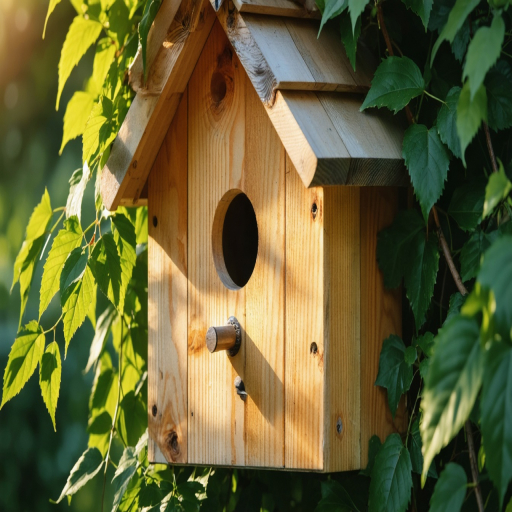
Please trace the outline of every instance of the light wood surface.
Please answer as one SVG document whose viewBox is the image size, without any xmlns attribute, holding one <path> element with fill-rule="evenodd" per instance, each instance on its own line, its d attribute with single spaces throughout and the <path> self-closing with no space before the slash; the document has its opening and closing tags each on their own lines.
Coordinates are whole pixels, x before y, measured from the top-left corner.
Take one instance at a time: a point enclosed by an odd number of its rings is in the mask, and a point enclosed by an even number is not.
<svg viewBox="0 0 512 512">
<path fill-rule="evenodd" d="M 394 188 L 370 187 L 361 189 L 361 440 L 361 466 L 365 467 L 368 460 L 368 441 L 372 435 L 377 434 L 383 442 L 391 432 L 407 432 L 407 417 L 405 411 L 405 401 L 401 400 L 394 422 L 391 415 L 387 401 L 386 389 L 373 385 L 377 377 L 380 353 L 383 341 L 391 334 L 401 335 L 402 324 L 401 289 L 389 290 L 384 288 L 382 274 L 378 267 L 376 256 L 377 238 L 378 232 L 391 224 L 398 206 L 398 190 Z"/>
<path fill-rule="evenodd" d="M 320 17 L 320 13 L 316 6 L 310 6 L 310 11 L 292 0 L 232 0 L 238 10 L 243 13 L 255 13 L 269 15 L 304 18 L 310 18 L 308 17 L 318 18 Z"/>
<path fill-rule="evenodd" d="M 188 332 L 187 305 L 187 111 L 187 97 L 185 93 L 150 174 L 148 188 L 149 199 L 148 246 L 148 423 L 150 438 L 148 442 L 149 460 L 156 462 L 187 462 L 187 337 Z"/>
</svg>

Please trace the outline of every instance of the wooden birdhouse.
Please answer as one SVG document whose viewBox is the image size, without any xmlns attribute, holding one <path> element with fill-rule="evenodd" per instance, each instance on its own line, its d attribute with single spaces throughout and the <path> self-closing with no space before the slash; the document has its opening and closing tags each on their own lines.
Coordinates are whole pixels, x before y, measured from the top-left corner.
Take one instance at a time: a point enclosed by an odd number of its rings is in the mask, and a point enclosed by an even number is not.
<svg viewBox="0 0 512 512">
<path fill-rule="evenodd" d="M 242 466 L 328 472 L 364 468 L 371 435 L 385 436 L 404 427 L 403 405 L 393 422 L 383 389 L 374 386 L 382 340 L 401 331 L 401 293 L 385 290 L 376 260 L 377 233 L 391 222 L 397 209 L 398 189 L 406 182 L 401 153 L 403 129 L 390 115 L 359 110 L 372 75 L 371 58 L 360 58 L 354 73 L 338 35 L 325 27 L 318 40 L 319 14 L 289 0 L 238 0 L 221 2 L 202 0 L 164 0 L 148 38 L 148 75 L 145 81 L 139 54 L 130 71 L 130 82 L 136 94 L 102 175 L 102 194 L 105 207 L 147 204 L 149 213 L 149 451 L 151 461 L 198 465 Z"/>
</svg>

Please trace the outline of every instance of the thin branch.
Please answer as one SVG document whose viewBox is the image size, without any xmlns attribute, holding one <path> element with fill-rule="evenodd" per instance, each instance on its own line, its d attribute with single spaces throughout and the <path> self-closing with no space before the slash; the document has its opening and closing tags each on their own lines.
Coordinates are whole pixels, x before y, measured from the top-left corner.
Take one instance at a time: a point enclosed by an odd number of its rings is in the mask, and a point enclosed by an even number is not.
<svg viewBox="0 0 512 512">
<path fill-rule="evenodd" d="M 475 494 L 478 506 L 479 512 L 484 512 L 484 507 L 482 495 L 478 480 L 478 467 L 476 457 L 476 453 L 475 449 L 472 429 L 470 420 L 468 419 L 465 424 L 465 428 L 467 436 L 468 445 L 469 451 L 469 456 L 471 469 L 473 482 L 475 486 Z"/>
<path fill-rule="evenodd" d="M 498 168 L 497 165 L 494 151 L 491 139 L 491 137 L 488 125 L 485 121 L 483 121 L 483 125 L 485 133 L 487 146 L 490 158 L 493 171 L 494 172 L 498 172 Z"/>
</svg>

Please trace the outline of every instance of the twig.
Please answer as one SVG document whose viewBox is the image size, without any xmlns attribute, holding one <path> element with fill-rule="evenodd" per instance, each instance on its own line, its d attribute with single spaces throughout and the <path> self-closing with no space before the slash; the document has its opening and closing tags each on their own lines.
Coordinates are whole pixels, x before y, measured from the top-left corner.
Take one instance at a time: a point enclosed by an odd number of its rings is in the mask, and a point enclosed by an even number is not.
<svg viewBox="0 0 512 512">
<path fill-rule="evenodd" d="M 498 169 L 495 156 L 491 139 L 491 137 L 488 125 L 485 121 L 483 121 L 483 125 L 485 133 L 487 146 L 490 157 L 492 168 L 494 173 L 498 172 Z"/>
<path fill-rule="evenodd" d="M 469 455 L 472 477 L 473 481 L 475 485 L 475 494 L 478 506 L 479 512 L 484 512 L 484 507 L 482 495 L 480 487 L 478 481 L 478 469 L 472 429 L 470 420 L 468 419 L 465 424 L 465 428 L 466 432 L 469 451 Z"/>
</svg>

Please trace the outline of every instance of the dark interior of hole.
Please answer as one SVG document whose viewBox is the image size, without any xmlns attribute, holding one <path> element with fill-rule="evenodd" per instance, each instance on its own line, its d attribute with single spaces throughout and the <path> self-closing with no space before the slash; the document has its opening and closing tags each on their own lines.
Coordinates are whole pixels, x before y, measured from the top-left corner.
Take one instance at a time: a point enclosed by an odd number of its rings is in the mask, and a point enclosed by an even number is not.
<svg viewBox="0 0 512 512">
<path fill-rule="evenodd" d="M 250 201 L 245 194 L 241 193 L 234 198 L 227 210 L 223 226 L 222 241 L 224 260 L 226 268 L 230 277 L 237 286 L 242 287 L 247 283 L 253 272 L 256 261 L 258 249 L 258 231 L 256 218 L 254 210 Z"/>
</svg>

